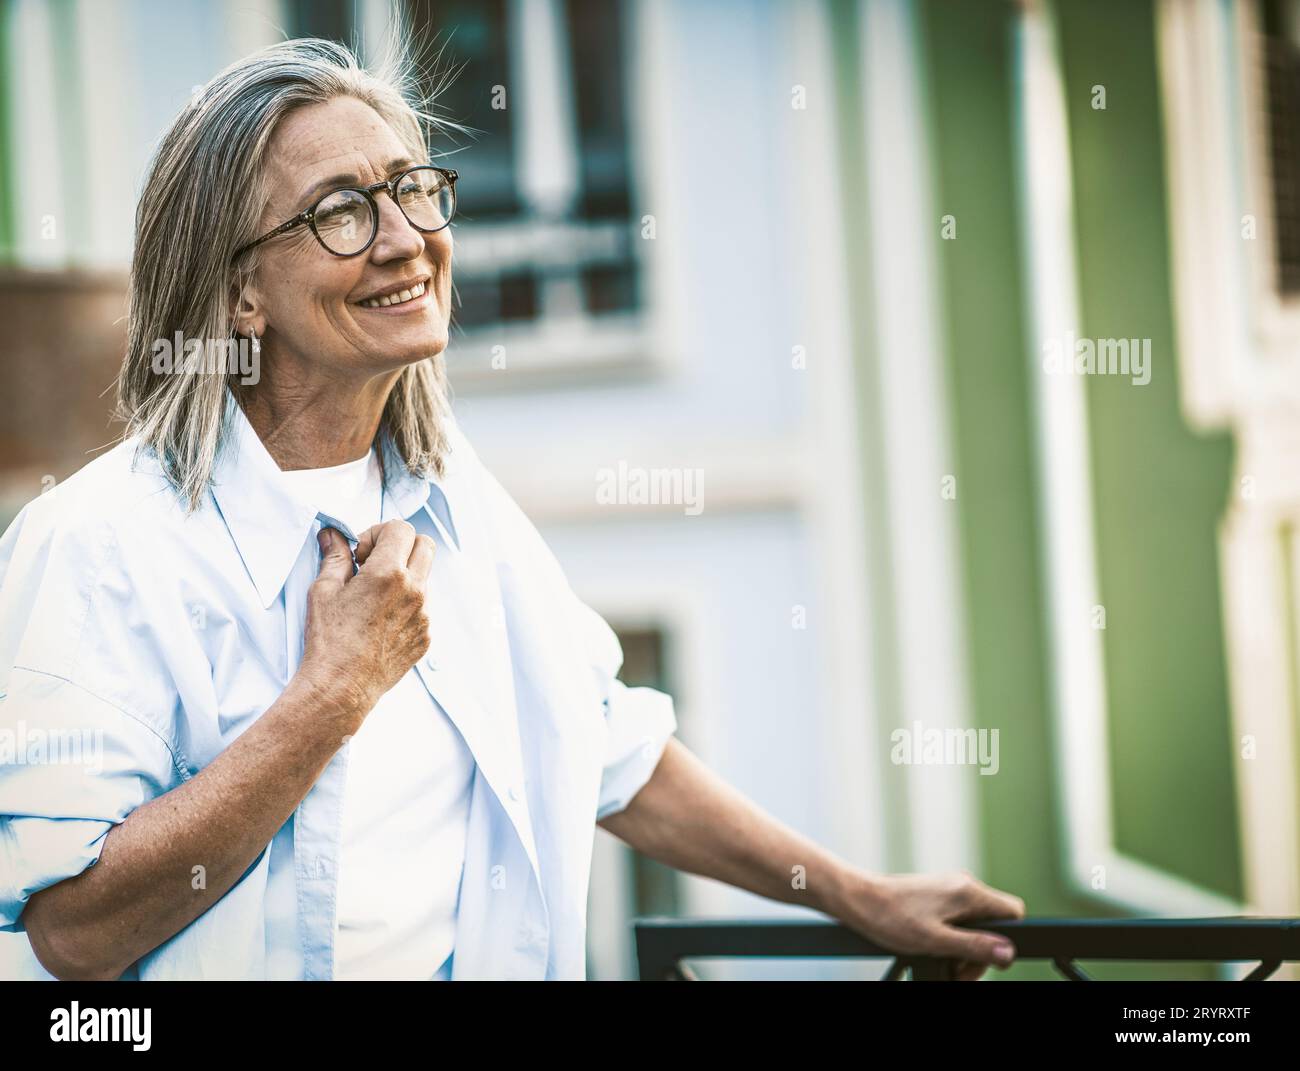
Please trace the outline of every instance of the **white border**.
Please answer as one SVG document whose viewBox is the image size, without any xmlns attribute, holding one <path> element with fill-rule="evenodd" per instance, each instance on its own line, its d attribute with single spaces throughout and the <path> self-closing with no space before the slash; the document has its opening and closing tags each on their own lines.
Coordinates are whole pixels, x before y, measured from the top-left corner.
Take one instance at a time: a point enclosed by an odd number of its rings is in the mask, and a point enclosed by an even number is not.
<svg viewBox="0 0 1300 1071">
<path fill-rule="evenodd" d="M 964 595 L 958 556 L 957 510 L 961 501 L 942 498 L 942 480 L 956 471 L 945 366 L 945 343 L 935 311 L 944 305 L 930 237 L 938 234 L 939 215 L 933 206 L 923 83 L 914 5 L 908 0 L 881 0 L 859 8 L 872 276 L 881 412 L 867 415 L 882 420 L 887 477 L 885 495 L 893 579 L 901 706 L 893 725 L 967 728 L 972 726 L 966 658 Z M 978 869 L 981 852 L 971 767 L 910 767 L 906 780 L 911 834 L 911 868 L 920 870 Z"/>
<path fill-rule="evenodd" d="M 1021 229 L 1029 291 L 1029 354 L 1037 417 L 1037 452 L 1050 612 L 1057 770 L 1065 819 L 1066 873 L 1074 891 L 1139 913 L 1224 915 L 1240 912 L 1240 904 L 1120 852 L 1113 841 L 1104 655 L 1100 632 L 1091 626 L 1091 610 L 1099 604 L 1086 400 L 1082 376 L 1044 374 L 1038 341 L 1077 331 L 1079 320 L 1069 137 L 1054 26 L 1046 7 L 1036 4 L 1024 12 L 1017 26 L 1017 61 L 1021 66 L 1017 121 L 1024 216 Z M 1093 889 L 1094 867 L 1104 867 L 1105 889 Z"/>
</svg>

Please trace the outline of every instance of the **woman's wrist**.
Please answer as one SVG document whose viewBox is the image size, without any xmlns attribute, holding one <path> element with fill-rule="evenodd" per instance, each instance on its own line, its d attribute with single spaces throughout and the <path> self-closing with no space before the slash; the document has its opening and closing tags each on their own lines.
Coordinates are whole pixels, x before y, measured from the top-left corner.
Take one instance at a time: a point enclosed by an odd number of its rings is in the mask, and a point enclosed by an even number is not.
<svg viewBox="0 0 1300 1071">
<path fill-rule="evenodd" d="M 880 914 L 878 909 L 884 902 L 882 876 L 865 870 L 847 863 L 840 863 L 833 869 L 816 909 L 847 924 L 863 922 L 869 916 Z"/>
<path fill-rule="evenodd" d="M 329 678 L 304 665 L 292 677 L 281 698 L 288 700 L 294 710 L 309 720 L 312 725 L 337 730 L 340 746 L 343 739 L 357 731 L 370 709 L 365 697 L 358 690 L 337 677 Z"/>
</svg>

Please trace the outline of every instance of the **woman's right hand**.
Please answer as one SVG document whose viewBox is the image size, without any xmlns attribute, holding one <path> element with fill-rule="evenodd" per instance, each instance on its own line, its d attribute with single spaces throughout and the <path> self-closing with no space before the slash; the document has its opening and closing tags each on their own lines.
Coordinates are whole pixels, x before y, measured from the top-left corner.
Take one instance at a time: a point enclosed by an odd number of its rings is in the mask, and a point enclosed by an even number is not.
<svg viewBox="0 0 1300 1071">
<path fill-rule="evenodd" d="M 425 586 L 432 564 L 436 545 L 429 536 L 417 535 L 411 523 L 394 519 L 361 533 L 356 551 L 357 572 L 353 576 L 353 556 L 345 536 L 327 527 L 319 533 L 322 556 L 320 571 L 308 594 L 303 658 L 299 673 L 326 701 L 337 703 L 346 723 L 354 732 L 383 694 L 393 687 L 429 648 L 429 619 L 425 610 Z"/>
</svg>

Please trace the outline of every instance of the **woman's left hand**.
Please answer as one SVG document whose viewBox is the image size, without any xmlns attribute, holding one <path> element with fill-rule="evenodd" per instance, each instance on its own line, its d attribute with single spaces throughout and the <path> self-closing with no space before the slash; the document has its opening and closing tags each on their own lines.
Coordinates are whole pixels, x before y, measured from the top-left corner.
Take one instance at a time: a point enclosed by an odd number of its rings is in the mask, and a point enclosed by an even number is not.
<svg viewBox="0 0 1300 1071">
<path fill-rule="evenodd" d="M 964 871 L 937 875 L 876 875 L 855 871 L 846 882 L 833 914 L 848 926 L 892 951 L 958 960 L 957 980 L 978 980 L 992 964 L 1004 969 L 1015 960 L 1015 947 L 1006 937 L 984 931 L 956 927 L 954 922 L 1024 918 L 1025 904 L 1020 898 L 994 889 Z"/>
</svg>

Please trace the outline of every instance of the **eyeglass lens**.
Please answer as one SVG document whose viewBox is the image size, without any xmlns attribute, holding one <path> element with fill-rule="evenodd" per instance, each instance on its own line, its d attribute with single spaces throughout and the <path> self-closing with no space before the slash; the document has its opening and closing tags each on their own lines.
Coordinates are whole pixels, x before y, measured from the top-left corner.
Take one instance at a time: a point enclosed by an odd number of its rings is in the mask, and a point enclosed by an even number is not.
<svg viewBox="0 0 1300 1071">
<path fill-rule="evenodd" d="M 365 248 L 371 240 L 377 225 L 377 214 L 370 201 L 360 192 L 353 190 L 340 190 L 327 195 L 315 207 L 314 222 L 317 235 L 328 250 L 341 255 L 355 254 Z M 454 213 L 455 201 L 454 189 L 446 177 L 433 167 L 415 169 L 403 175 L 397 187 L 396 201 L 409 222 L 422 232 L 436 231 L 447 225 Z"/>
</svg>

